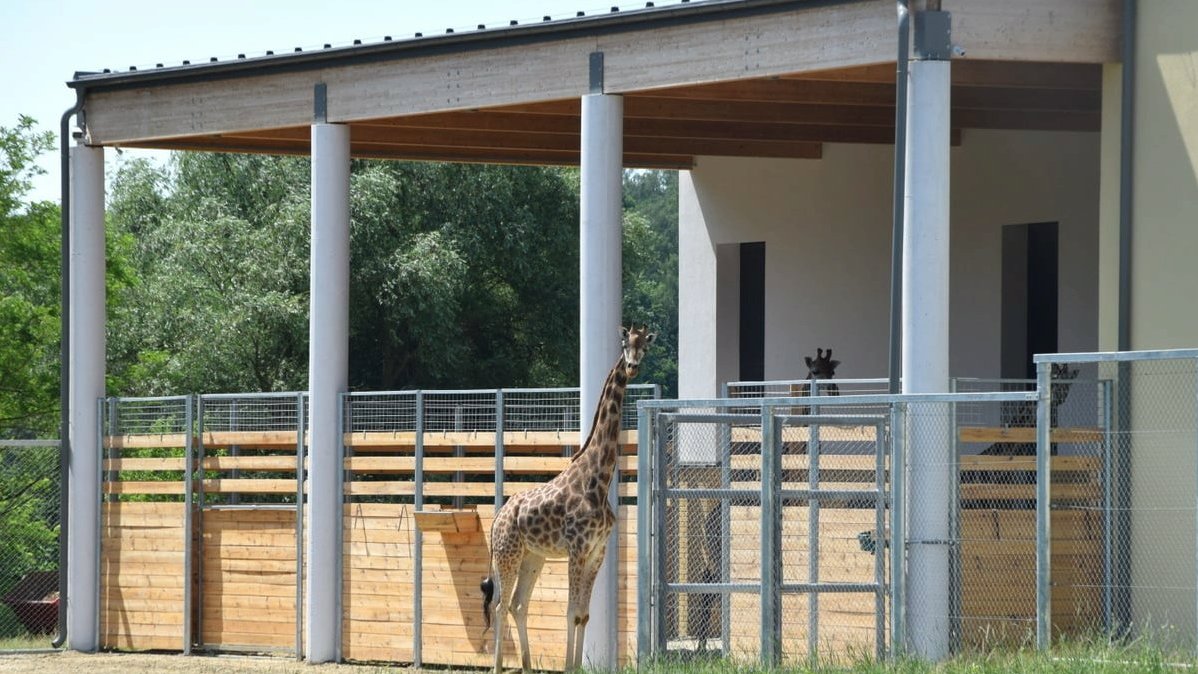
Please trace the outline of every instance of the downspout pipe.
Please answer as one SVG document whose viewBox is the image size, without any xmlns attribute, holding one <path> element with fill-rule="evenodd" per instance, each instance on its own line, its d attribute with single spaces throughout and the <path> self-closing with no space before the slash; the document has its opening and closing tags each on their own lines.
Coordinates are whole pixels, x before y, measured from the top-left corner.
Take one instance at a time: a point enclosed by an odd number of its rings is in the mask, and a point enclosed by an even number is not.
<svg viewBox="0 0 1198 674">
<path fill-rule="evenodd" d="M 1117 349 L 1124 352 L 1132 349 L 1131 316 L 1133 222 L 1134 174 L 1135 66 L 1137 0 L 1123 0 L 1122 7 L 1120 155 L 1119 166 L 1119 207 Z M 1125 638 L 1131 626 L 1130 565 L 1129 551 L 1133 525 L 1127 509 L 1130 505 L 1130 460 L 1125 452 L 1117 452 L 1115 466 L 1115 474 L 1109 478 L 1115 480 L 1116 533 L 1116 554 L 1113 571 L 1114 583 L 1117 589 L 1113 598 L 1116 609 L 1114 624 L 1108 627 L 1116 638 Z M 1117 369 L 1117 429 L 1124 430 L 1130 428 L 1131 404 L 1130 363 L 1120 362 Z"/>
<path fill-rule="evenodd" d="M 1117 346 L 1119 351 L 1132 350 L 1130 321 L 1131 299 L 1133 176 L 1135 95 L 1135 40 L 1137 5 L 1136 0 L 1123 0 L 1122 22 L 1123 30 L 1121 50 L 1122 54 L 1120 144 L 1119 267 L 1118 329 Z"/>
<path fill-rule="evenodd" d="M 890 332 L 888 358 L 889 392 L 894 395 L 900 392 L 901 360 L 901 315 L 904 213 L 905 172 L 908 68 L 910 32 L 910 13 L 908 0 L 896 0 L 897 20 L 896 97 L 892 234 L 890 314 Z"/>
<path fill-rule="evenodd" d="M 70 186 L 70 131 L 69 120 L 74 116 L 82 118 L 85 88 L 77 88 L 75 105 L 64 112 L 60 121 L 61 256 L 60 269 L 61 286 L 60 347 L 60 441 L 59 464 L 60 475 L 59 534 L 59 608 L 57 620 L 57 633 L 50 644 L 55 648 L 60 648 L 65 644 L 67 636 L 68 568 L 68 554 L 70 449 L 69 432 L 70 414 L 69 391 L 70 359 Z"/>
</svg>

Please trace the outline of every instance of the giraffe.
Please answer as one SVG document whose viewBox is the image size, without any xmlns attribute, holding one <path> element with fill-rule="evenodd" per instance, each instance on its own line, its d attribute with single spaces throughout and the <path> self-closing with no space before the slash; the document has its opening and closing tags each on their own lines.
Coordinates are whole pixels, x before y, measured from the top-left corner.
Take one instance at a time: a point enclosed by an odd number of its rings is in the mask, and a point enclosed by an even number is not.
<svg viewBox="0 0 1198 674">
<path fill-rule="evenodd" d="M 515 618 L 521 649 L 523 672 L 529 672 L 531 665 L 526 623 L 531 593 L 547 558 L 568 558 L 568 589 L 566 669 L 567 673 L 581 667 L 582 643 L 589 615 L 590 596 L 615 519 L 607 497 L 617 458 L 622 405 L 627 383 L 637 374 L 641 360 L 656 336 L 646 328 L 622 328 L 622 354 L 607 376 L 588 437 L 560 474 L 537 488 L 514 495 L 498 512 L 492 525 L 490 575 L 480 584 L 484 597 L 484 618 L 488 629 L 492 626 L 491 603 L 498 588 L 494 609 L 495 645 L 495 673 L 502 672 L 502 635 L 508 610 Z"/>
<path fill-rule="evenodd" d="M 835 370 L 839 365 L 841 361 L 832 359 L 832 348 L 827 349 L 826 355 L 823 348 L 817 348 L 817 357 L 813 360 L 809 355 L 804 358 L 808 371 L 807 380 L 831 380 L 835 375 Z M 810 395 L 810 385 L 805 383 L 800 385 L 791 387 L 791 396 L 806 397 Z M 839 395 L 839 387 L 835 384 L 819 385 L 818 394 L 823 395 Z M 810 413 L 810 409 L 805 406 L 792 408 L 792 414 L 806 415 Z"/>
</svg>

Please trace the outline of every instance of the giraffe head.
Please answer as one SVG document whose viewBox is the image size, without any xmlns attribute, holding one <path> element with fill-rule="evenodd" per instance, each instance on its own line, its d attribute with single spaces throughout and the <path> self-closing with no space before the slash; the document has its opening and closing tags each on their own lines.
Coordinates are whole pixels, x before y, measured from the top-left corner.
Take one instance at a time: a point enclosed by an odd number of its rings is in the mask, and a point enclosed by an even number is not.
<svg viewBox="0 0 1198 674">
<path fill-rule="evenodd" d="M 626 376 L 630 380 L 637 375 L 640 363 L 649 346 L 655 340 L 655 333 L 648 332 L 648 326 L 643 326 L 639 329 L 634 326 L 628 328 L 622 327 L 622 353 Z"/>
<path fill-rule="evenodd" d="M 841 362 L 837 360 L 832 360 L 832 349 L 828 349 L 825 355 L 823 348 L 818 348 L 815 360 L 810 357 L 805 357 L 805 362 L 808 369 L 808 379 L 832 379 L 835 373 L 835 369 Z"/>
</svg>

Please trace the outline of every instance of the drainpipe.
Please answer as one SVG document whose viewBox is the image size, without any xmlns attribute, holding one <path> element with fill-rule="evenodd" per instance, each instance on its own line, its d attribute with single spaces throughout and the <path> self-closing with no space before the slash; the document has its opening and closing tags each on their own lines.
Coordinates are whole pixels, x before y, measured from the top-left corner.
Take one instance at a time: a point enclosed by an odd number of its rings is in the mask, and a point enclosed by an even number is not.
<svg viewBox="0 0 1198 674">
<path fill-rule="evenodd" d="M 65 643 L 67 635 L 67 594 L 69 498 L 69 430 L 70 414 L 69 393 L 70 351 L 69 334 L 70 235 L 70 142 L 69 121 L 72 116 L 77 116 L 81 127 L 85 90 L 79 87 L 76 91 L 76 104 L 64 112 L 60 121 L 61 258 L 60 375 L 60 442 L 59 465 L 60 472 L 59 537 L 59 607 L 57 621 L 57 633 L 51 643 L 54 648 L 61 648 Z"/>
<path fill-rule="evenodd" d="M 1123 38 L 1121 48 L 1122 69 L 1120 137 L 1119 234 L 1117 337 L 1117 350 L 1124 351 L 1131 350 L 1132 230 L 1135 92 L 1136 76 L 1135 44 L 1137 5 L 1136 0 L 1124 0 L 1122 6 Z M 1131 574 L 1130 545 L 1133 525 L 1129 508 L 1131 504 L 1130 484 L 1131 468 L 1128 452 L 1121 451 L 1116 454 L 1114 475 L 1107 477 L 1115 483 L 1116 529 L 1116 553 L 1112 570 L 1115 588 L 1113 602 L 1116 609 L 1111 635 L 1119 639 L 1127 635 L 1131 622 Z M 1130 383 L 1130 363 L 1120 362 L 1117 367 L 1117 430 L 1130 429 L 1131 404 Z"/>
<path fill-rule="evenodd" d="M 909 49 L 909 0 L 896 0 L 898 23 L 896 67 L 896 104 L 894 158 L 894 176 L 892 230 L 890 314 L 890 336 L 888 361 L 889 393 L 896 394 L 900 392 L 902 267 L 903 261 L 902 247 L 904 224 L 903 216 L 904 206 L 908 67 Z"/>
<path fill-rule="evenodd" d="M 1133 169 L 1135 94 L 1135 33 L 1137 4 L 1135 0 L 1124 0 L 1122 16 L 1123 36 L 1121 52 L 1122 64 L 1121 120 L 1120 137 L 1120 199 L 1119 222 L 1119 274 L 1118 325 L 1117 348 L 1121 351 L 1131 350 L 1130 310 L 1131 306 L 1131 266 L 1133 183 Z"/>
</svg>

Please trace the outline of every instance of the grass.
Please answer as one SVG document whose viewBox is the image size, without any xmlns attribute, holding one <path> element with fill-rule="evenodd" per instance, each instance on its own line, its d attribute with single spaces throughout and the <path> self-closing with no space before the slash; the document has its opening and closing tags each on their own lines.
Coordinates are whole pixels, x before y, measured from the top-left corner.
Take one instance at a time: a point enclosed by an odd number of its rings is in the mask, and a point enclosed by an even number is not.
<svg viewBox="0 0 1198 674">
<path fill-rule="evenodd" d="M 7 651 L 39 650 L 52 649 L 51 642 L 53 635 L 32 635 L 26 634 L 18 636 L 0 638 L 0 652 Z"/>
<path fill-rule="evenodd" d="M 639 670 L 639 674 L 763 674 L 770 671 L 782 674 L 1103 674 L 1125 673 L 1140 674 L 1171 673 L 1198 671 L 1198 660 L 1193 652 L 1171 652 L 1143 642 L 1117 646 L 1096 641 L 1062 643 L 1046 654 L 1032 649 L 997 649 L 986 652 L 970 652 L 936 664 L 913 659 L 885 662 L 862 659 L 847 663 L 788 664 L 771 671 L 754 664 L 741 664 L 720 660 L 680 662 L 659 662 Z M 635 674 L 638 670 L 630 669 L 624 674 Z"/>
</svg>

